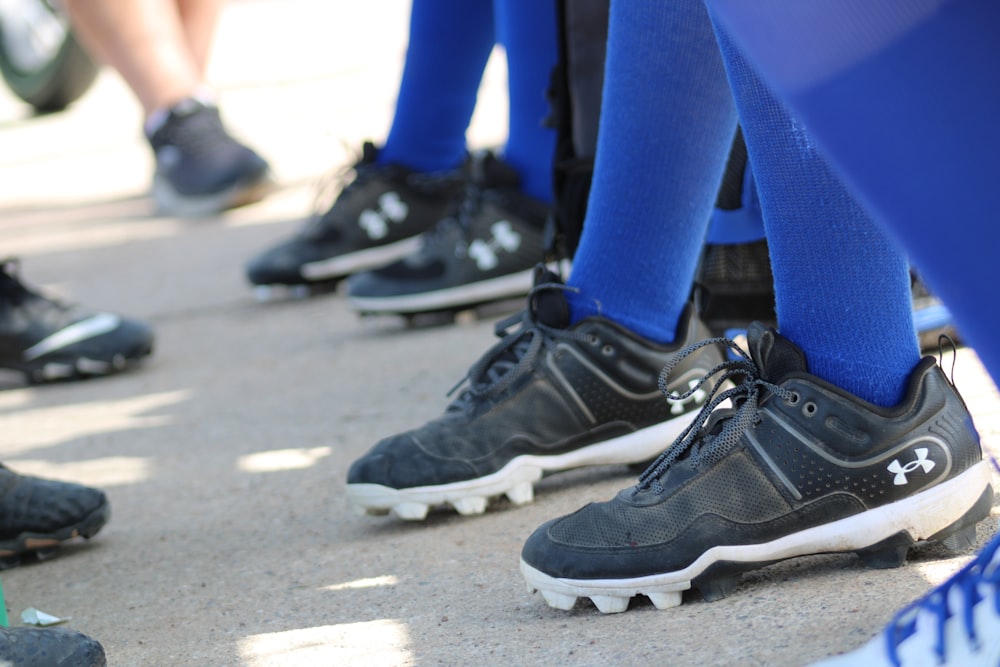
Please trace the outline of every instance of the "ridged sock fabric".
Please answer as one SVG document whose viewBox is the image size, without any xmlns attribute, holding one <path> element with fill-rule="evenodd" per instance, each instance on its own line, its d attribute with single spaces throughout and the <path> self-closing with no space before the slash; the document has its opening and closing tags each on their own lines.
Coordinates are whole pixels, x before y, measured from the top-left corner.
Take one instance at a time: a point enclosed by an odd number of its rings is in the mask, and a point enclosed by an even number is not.
<svg viewBox="0 0 1000 667">
<path fill-rule="evenodd" d="M 378 155 L 379 164 L 398 163 L 415 170 L 431 172 L 456 168 L 462 163 L 466 152 L 466 131 L 472 116 L 483 72 L 495 43 L 493 0 L 412 0 L 409 39 L 403 73 L 390 132 Z"/>
<path fill-rule="evenodd" d="M 670 3 L 612 3 L 609 19 L 608 57 L 594 175 L 583 236 L 567 283 L 580 291 L 570 295 L 573 321 L 598 313 L 653 341 L 672 342 L 680 314 L 687 302 L 697 261 L 735 131 L 735 110 L 709 19 L 701 0 L 683 0 Z"/>
<path fill-rule="evenodd" d="M 920 357 L 912 315 L 909 271 L 906 257 L 847 191 L 816 148 L 812 138 L 764 86 L 722 30 L 718 38 L 730 78 L 762 204 L 774 275 L 776 309 L 780 332 L 804 350 L 812 373 L 877 405 L 894 406 L 901 400 L 908 378 Z"/>
<path fill-rule="evenodd" d="M 994 0 L 887 0 L 880 2 L 791 3 L 775 1 L 748 3 L 731 0 L 710 0 L 719 19 L 776 92 L 805 123 L 844 180 L 878 218 L 903 242 L 916 267 L 955 317 L 963 337 L 973 345 L 995 380 L 1000 378 L 1000 348 L 994 342 L 1000 323 L 1000 309 L 996 309 L 994 255 L 1000 244 L 1000 227 L 994 222 L 1000 130 L 996 112 L 1000 102 L 1000 5 Z"/>
<path fill-rule="evenodd" d="M 412 7 L 409 44 L 392 127 L 377 159 L 381 164 L 398 163 L 424 172 L 456 168 L 463 160 L 466 152 L 466 132 L 474 110 L 483 71 L 496 42 L 505 46 L 508 73 L 509 127 L 503 158 L 519 172 L 523 193 L 548 203 L 552 198 L 552 163 L 555 140 L 555 131 L 542 125 L 549 111 L 545 93 L 558 54 L 555 5 L 553 0 L 415 0 Z"/>
</svg>

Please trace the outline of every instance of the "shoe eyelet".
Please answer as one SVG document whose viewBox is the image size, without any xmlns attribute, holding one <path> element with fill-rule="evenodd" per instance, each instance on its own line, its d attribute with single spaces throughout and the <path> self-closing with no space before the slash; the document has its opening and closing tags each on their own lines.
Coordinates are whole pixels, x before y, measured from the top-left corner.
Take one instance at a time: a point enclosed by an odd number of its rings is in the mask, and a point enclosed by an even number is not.
<svg viewBox="0 0 1000 667">
<path fill-rule="evenodd" d="M 790 395 L 786 400 L 789 405 L 795 405 L 799 403 L 801 397 L 798 392 L 792 391 Z"/>
<path fill-rule="evenodd" d="M 602 354 L 605 356 L 612 356 L 615 351 L 613 347 L 609 344 L 605 344 L 602 348 Z"/>
<path fill-rule="evenodd" d="M 589 344 L 595 347 L 601 343 L 599 339 L 594 333 L 588 333 L 587 336 L 587 340 Z"/>
<path fill-rule="evenodd" d="M 802 410 L 803 414 L 807 417 L 813 417 L 817 413 L 818 409 L 817 405 L 813 402 L 809 401 L 804 404 Z"/>
</svg>

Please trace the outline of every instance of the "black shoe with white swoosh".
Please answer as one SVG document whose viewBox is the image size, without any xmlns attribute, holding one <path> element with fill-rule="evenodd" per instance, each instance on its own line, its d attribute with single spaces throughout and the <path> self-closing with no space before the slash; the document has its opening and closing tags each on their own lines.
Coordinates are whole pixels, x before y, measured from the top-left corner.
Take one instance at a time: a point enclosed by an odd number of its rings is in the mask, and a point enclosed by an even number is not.
<svg viewBox="0 0 1000 667">
<path fill-rule="evenodd" d="M 59 302 L 25 286 L 18 274 L 18 263 L 13 259 L 0 263 L 0 367 L 23 372 L 32 383 L 75 379 L 112 374 L 126 369 L 151 354 L 153 347 L 153 332 L 146 324 L 106 312 L 89 312 L 76 305 Z"/>
<path fill-rule="evenodd" d="M 808 373 L 803 351 L 772 330 L 755 323 L 749 328 L 749 356 L 742 352 L 722 372 L 742 383 L 708 401 L 691 428 L 642 474 L 637 484 L 607 502 L 591 503 L 574 513 L 545 523 L 528 538 L 522 550 L 521 569 L 530 590 L 539 590 L 550 606 L 570 610 L 580 597 L 590 598 L 602 613 L 625 611 L 632 596 L 645 595 L 660 609 L 681 604 L 683 591 L 695 587 L 708 601 L 723 597 L 737 586 L 741 573 L 790 557 L 827 552 L 856 552 L 872 567 L 891 567 L 903 564 L 909 547 L 921 540 L 940 541 L 955 551 L 972 546 L 976 523 L 988 516 L 992 502 L 991 471 L 982 456 L 979 440 L 963 400 L 931 356 L 913 370 L 905 398 L 893 408 L 876 407 Z M 736 408 L 712 408 L 728 397 Z"/>
</svg>

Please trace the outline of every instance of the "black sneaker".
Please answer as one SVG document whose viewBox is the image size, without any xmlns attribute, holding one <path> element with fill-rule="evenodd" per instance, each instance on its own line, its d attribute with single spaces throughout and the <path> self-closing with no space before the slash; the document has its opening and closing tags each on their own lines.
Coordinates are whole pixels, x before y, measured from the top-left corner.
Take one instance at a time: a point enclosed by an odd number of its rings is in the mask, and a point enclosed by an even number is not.
<svg viewBox="0 0 1000 667">
<path fill-rule="evenodd" d="M 993 667 L 1000 665 L 1000 535 L 996 535 L 979 555 L 941 585 L 933 589 L 921 599 L 901 610 L 882 632 L 857 650 L 816 663 L 812 667 Z"/>
<path fill-rule="evenodd" d="M 463 515 L 484 513 L 490 497 L 504 495 L 517 505 L 533 500 L 533 484 L 545 473 L 598 464 L 631 464 L 650 460 L 689 423 L 705 393 L 700 391 L 669 404 L 657 390 L 659 370 L 684 347 L 704 337 L 706 330 L 688 311 L 680 322 L 676 345 L 661 346 L 642 339 L 605 318 L 588 317 L 569 328 L 565 288 L 553 274 L 540 270 L 524 312 L 496 325 L 499 341 L 468 371 L 468 386 L 440 417 L 419 428 L 383 440 L 349 468 L 347 494 L 350 505 L 376 515 L 392 511 L 403 519 L 424 519 L 429 507 L 448 503 Z M 710 371 L 722 359 L 721 348 L 707 347 L 683 361 L 670 387 L 688 389 L 688 383 Z"/>
<path fill-rule="evenodd" d="M 66 628 L 50 627 L 43 628 L 25 627 L 0 627 L 0 664 L 18 667 L 105 667 L 107 663 L 105 651 L 99 642 L 77 631 Z"/>
<path fill-rule="evenodd" d="M 522 550 L 521 569 L 530 589 L 538 589 L 551 607 L 571 609 L 578 597 L 589 597 L 602 613 L 625 611 L 632 596 L 647 595 L 658 609 L 680 604 L 682 591 L 696 587 L 707 601 L 724 597 L 737 586 L 741 573 L 790 557 L 827 552 L 857 552 L 867 564 L 881 568 L 902 565 L 909 547 L 919 540 L 940 540 L 951 549 L 968 549 L 975 541 L 975 523 L 988 516 L 992 502 L 991 472 L 981 453 L 978 436 L 962 399 L 931 356 L 924 359 L 913 372 L 905 399 L 891 410 L 871 405 L 808 373 L 804 355 L 793 343 L 757 323 L 749 328 L 749 356 L 742 352 L 720 370 L 742 384 L 712 397 L 689 429 L 644 472 L 636 485 L 607 502 L 589 504 L 573 514 L 545 523 L 528 538 Z M 710 410 L 729 397 L 738 408 Z"/>
<path fill-rule="evenodd" d="M 424 234 L 420 248 L 402 259 L 381 268 L 355 275 L 349 282 L 349 304 L 356 312 L 377 314 L 407 314 L 464 309 L 485 303 L 526 295 L 531 288 L 534 267 L 543 259 L 544 227 L 549 211 L 549 206 L 522 193 L 519 187 L 519 177 L 515 170 L 490 153 L 482 153 L 473 162 L 469 188 L 456 215 L 442 220 L 435 229 Z"/>
<path fill-rule="evenodd" d="M 20 475 L 0 464 L 0 569 L 17 565 L 26 554 L 36 553 L 47 555 L 63 541 L 78 537 L 89 539 L 103 527 L 110 517 L 110 508 L 107 498 L 101 490 L 77 484 Z"/>
<path fill-rule="evenodd" d="M 145 324 L 107 312 L 93 313 L 76 306 L 51 299 L 25 286 L 20 279 L 16 260 L 0 261 L 0 367 L 24 372 L 30 382 L 40 382 L 75 379 L 112 374 L 126 369 L 151 354 L 153 346 L 153 331 Z"/>
<path fill-rule="evenodd" d="M 438 173 L 423 173 L 394 164 L 376 165 L 377 148 L 366 141 L 361 159 L 352 167 L 353 180 L 344 185 L 328 209 L 313 216 L 294 237 L 266 251 L 249 262 L 247 270 L 248 281 L 257 286 L 281 285 L 292 286 L 316 284 L 338 280 L 348 275 L 394 261 L 419 248 L 418 235 L 430 229 L 446 215 L 463 188 L 464 176 L 462 170 Z"/>
<path fill-rule="evenodd" d="M 260 200 L 271 188 L 269 165 L 257 153 L 236 140 L 226 131 L 217 108 L 193 99 L 187 99 L 173 107 L 164 121 L 148 138 L 155 155 L 156 164 L 152 192 L 158 211 L 165 214 L 183 216 L 209 215 Z"/>
</svg>

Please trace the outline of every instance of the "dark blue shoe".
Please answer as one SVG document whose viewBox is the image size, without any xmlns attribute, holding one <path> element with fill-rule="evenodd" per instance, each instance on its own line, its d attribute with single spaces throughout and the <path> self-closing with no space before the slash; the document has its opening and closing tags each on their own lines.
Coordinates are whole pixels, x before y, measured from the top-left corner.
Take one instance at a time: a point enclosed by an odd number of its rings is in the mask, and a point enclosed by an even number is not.
<svg viewBox="0 0 1000 667">
<path fill-rule="evenodd" d="M 155 155 L 156 167 L 153 184 L 153 197 L 158 211 L 164 214 L 182 216 L 197 216 L 210 215 L 260 200 L 272 188 L 268 163 L 255 152 L 232 137 L 224 127 L 218 109 L 194 99 L 187 99 L 171 108 L 166 119 L 148 138 Z"/>
</svg>

